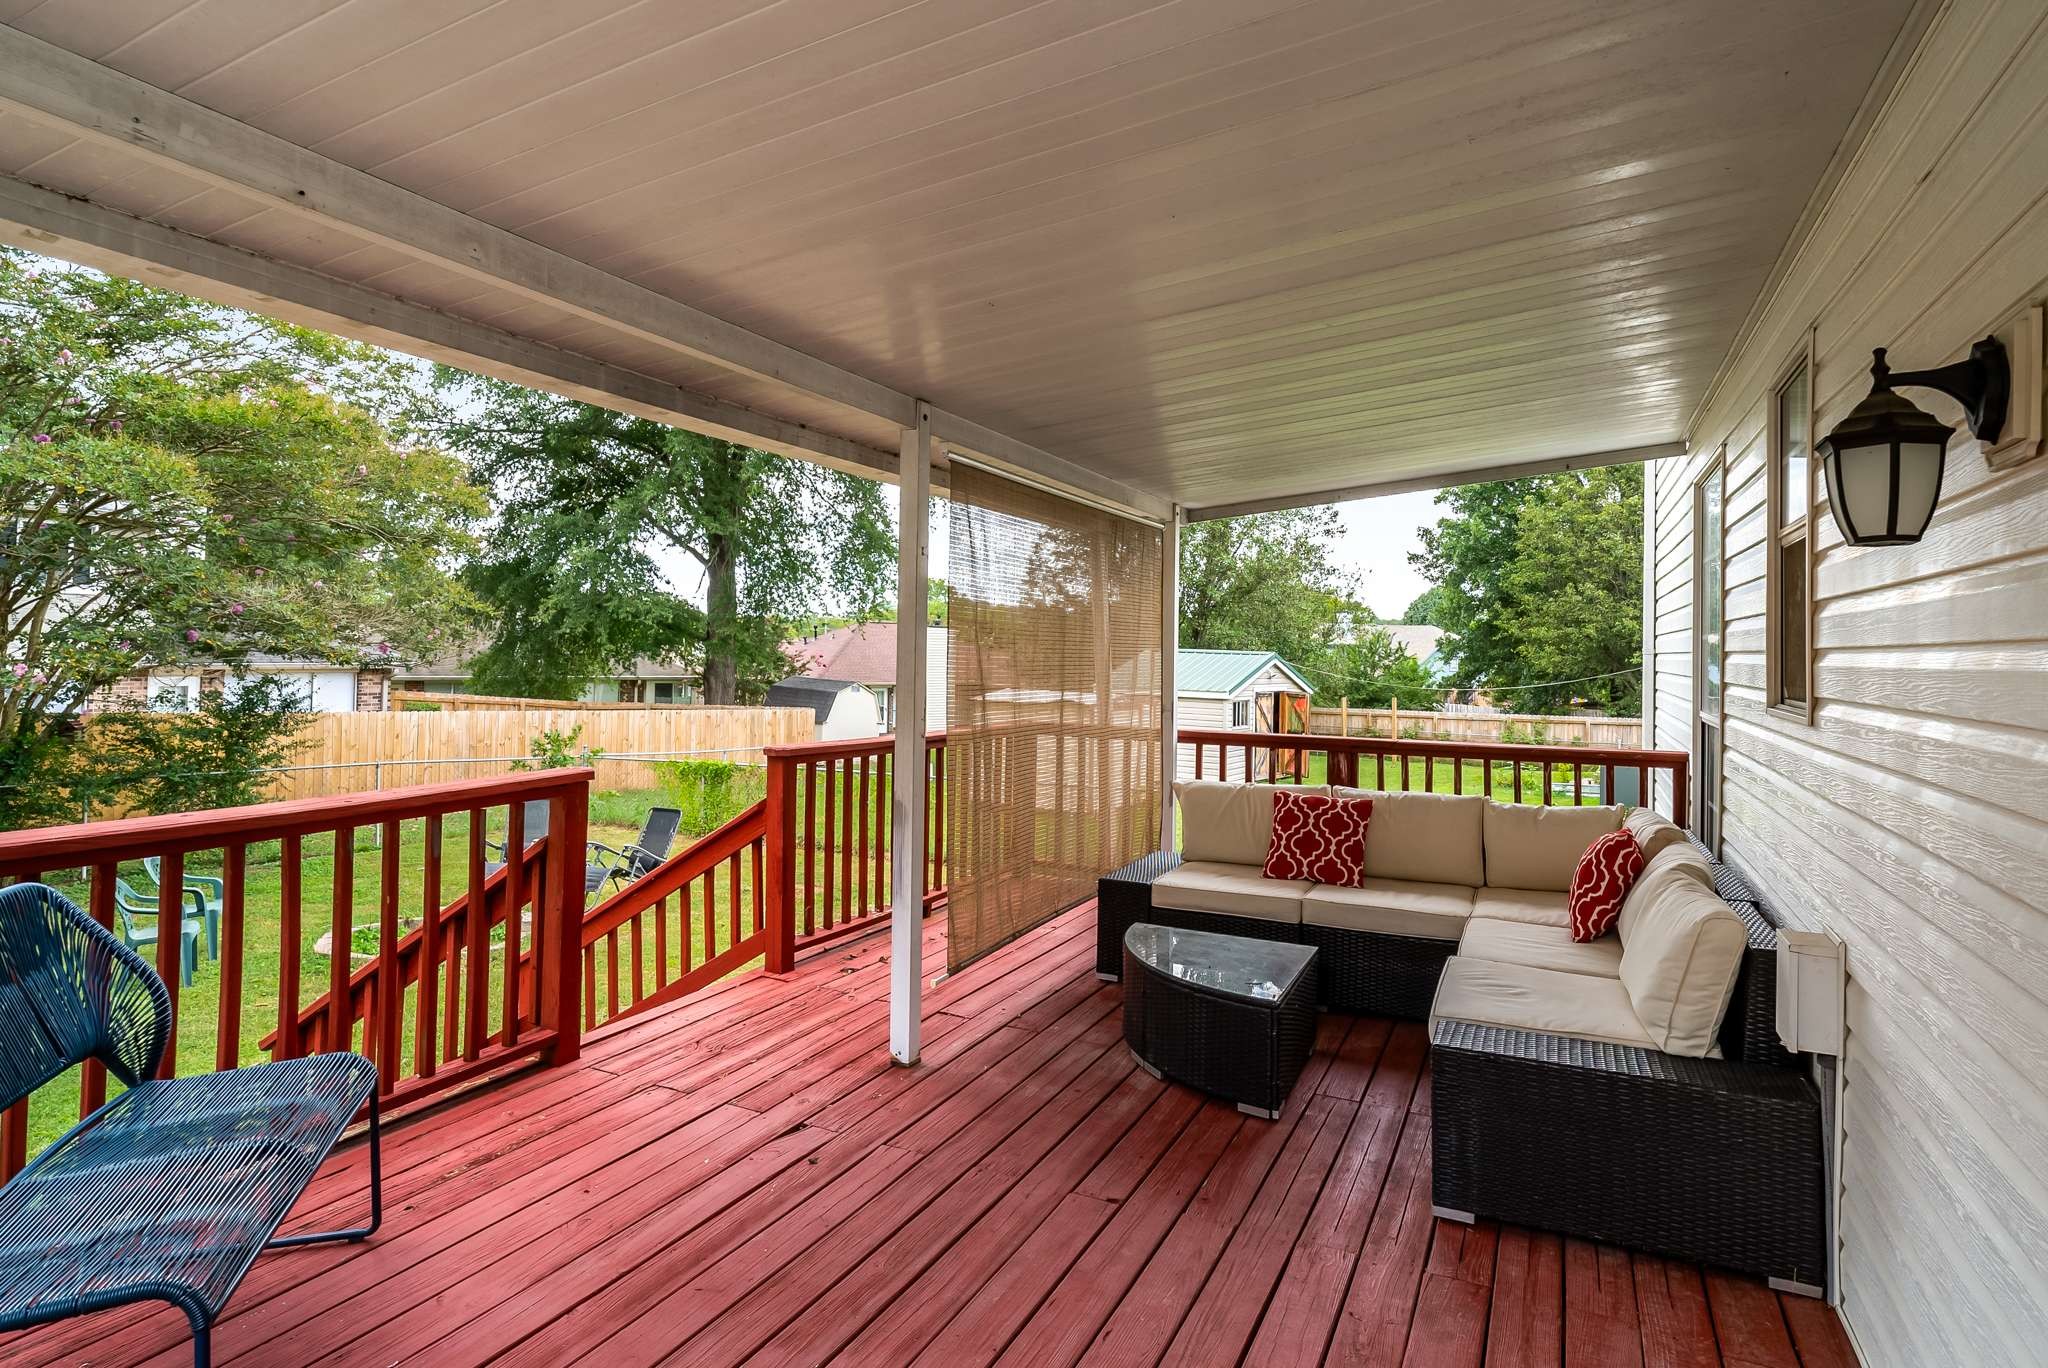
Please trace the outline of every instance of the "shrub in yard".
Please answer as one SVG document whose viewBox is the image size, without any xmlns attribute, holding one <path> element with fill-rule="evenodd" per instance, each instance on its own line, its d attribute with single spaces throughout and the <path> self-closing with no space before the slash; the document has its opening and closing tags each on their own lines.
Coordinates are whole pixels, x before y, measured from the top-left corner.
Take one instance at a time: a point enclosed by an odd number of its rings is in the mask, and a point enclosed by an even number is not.
<svg viewBox="0 0 2048 1368">
<path fill-rule="evenodd" d="M 516 771 L 540 770 L 594 765 L 604 754 L 602 749 L 576 746 L 583 729 L 579 724 L 565 731 L 553 728 L 545 729 L 529 741 L 529 759 L 514 761 L 509 768 Z"/>
<path fill-rule="evenodd" d="M 262 802 L 275 776 L 266 772 L 289 762 L 307 717 L 306 699 L 291 681 L 261 674 L 233 677 L 224 688 L 202 690 L 194 707 L 184 711 L 151 711 L 139 704 L 110 707 L 93 718 L 82 741 L 69 752 L 69 787 L 81 811 L 116 806 L 140 814 L 166 814 Z"/>
<path fill-rule="evenodd" d="M 691 836 L 705 835 L 763 797 L 765 790 L 765 773 L 760 767 L 713 760 L 681 760 L 660 762 L 655 765 L 665 800 L 682 812 L 680 831 Z"/>
</svg>

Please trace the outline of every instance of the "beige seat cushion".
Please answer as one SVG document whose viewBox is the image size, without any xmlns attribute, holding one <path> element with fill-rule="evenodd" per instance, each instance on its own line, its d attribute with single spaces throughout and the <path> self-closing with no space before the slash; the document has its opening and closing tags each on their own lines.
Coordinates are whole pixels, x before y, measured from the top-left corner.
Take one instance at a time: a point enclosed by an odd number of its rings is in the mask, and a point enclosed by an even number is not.
<svg viewBox="0 0 2048 1368">
<path fill-rule="evenodd" d="M 1629 939 L 1640 912 L 1658 891 L 1674 880 L 1693 883 L 1708 890 L 1712 890 L 1712 871 L 1708 861 L 1689 841 L 1674 845 L 1667 845 L 1647 861 L 1621 905 L 1616 930 L 1625 945 Z"/>
<path fill-rule="evenodd" d="M 1181 813 L 1181 843 L 1183 859 L 1202 862 L 1264 866 L 1271 840 L 1276 786 L 1196 780 L 1175 785 Z M 1328 795 L 1328 786 L 1287 786 L 1288 792 L 1312 795 Z"/>
<path fill-rule="evenodd" d="M 1620 980 L 1644 1029 L 1662 1051 L 1701 1058 L 1716 1052 L 1716 1038 L 1748 940 L 1743 923 L 1719 896 L 1687 877 L 1674 877 L 1663 882 L 1638 909 L 1621 958 Z"/>
<path fill-rule="evenodd" d="M 1341 788 L 1334 791 L 1340 796 L 1369 798 L 1374 804 L 1367 834 L 1364 871 L 1369 878 L 1476 886 L 1484 882 L 1482 824 L 1485 799 L 1477 795 L 1465 796 L 1386 792 Z"/>
<path fill-rule="evenodd" d="M 1474 890 L 1463 885 L 1367 878 L 1359 888 L 1315 884 L 1302 900 L 1302 920 L 1307 924 L 1350 930 L 1455 941 L 1459 938 L 1472 911 Z"/>
<path fill-rule="evenodd" d="M 1459 946 L 1459 956 L 1618 979 L 1623 946 L 1612 933 L 1588 943 L 1575 943 L 1567 927 L 1475 916 L 1469 921 Z"/>
<path fill-rule="evenodd" d="M 1569 929 L 1568 895 L 1564 892 L 1511 888 L 1483 887 L 1475 890 L 1473 916 Z"/>
<path fill-rule="evenodd" d="M 1647 861 L 1674 844 L 1694 849 L 1685 831 L 1650 808 L 1637 807 L 1629 810 L 1623 821 L 1623 829 L 1629 831 Z"/>
<path fill-rule="evenodd" d="M 1484 806 L 1485 883 L 1490 886 L 1562 892 L 1568 890 L 1577 864 L 1587 847 L 1600 836 L 1621 828 L 1621 809 L 1616 806 L 1549 807 L 1488 802 Z"/>
<path fill-rule="evenodd" d="M 1315 886 L 1305 881 L 1267 879 L 1260 865 L 1185 860 L 1182 864 L 1155 880 L 1151 887 L 1151 904 L 1158 907 L 1224 914 L 1296 924 L 1300 922 L 1303 896 Z"/>
<path fill-rule="evenodd" d="M 1468 957 L 1461 954 L 1446 961 L 1432 1009 L 1430 1024 L 1432 1033 L 1440 1020 L 1457 1020 L 1575 1037 L 1634 1047 L 1655 1048 L 1637 1017 L 1619 980 Z"/>
</svg>

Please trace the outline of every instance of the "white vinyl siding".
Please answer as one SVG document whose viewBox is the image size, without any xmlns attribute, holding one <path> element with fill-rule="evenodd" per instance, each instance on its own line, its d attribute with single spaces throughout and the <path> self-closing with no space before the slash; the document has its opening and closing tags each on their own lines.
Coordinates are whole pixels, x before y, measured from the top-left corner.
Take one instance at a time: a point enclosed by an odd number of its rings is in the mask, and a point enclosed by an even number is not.
<svg viewBox="0 0 2048 1368">
<path fill-rule="evenodd" d="M 2048 682 L 2048 456 L 1995 474 L 1965 431 L 1951 446 L 1940 509 L 1918 546 L 1847 549 L 1823 500 L 1813 512 L 1813 724 L 1766 708 L 1766 429 L 1773 383 L 1812 327 L 1814 433 L 1825 434 L 1868 390 L 1870 348 L 1885 345 L 1899 369 L 1945 365 L 2019 306 L 2048 295 L 2048 12 L 2035 0 L 1958 0 L 1941 11 L 1688 433 L 1693 456 L 1654 467 L 1654 743 L 1677 748 L 1691 740 L 1693 483 L 1724 443 L 1727 451 L 1724 855 L 1749 872 L 1787 923 L 1830 930 L 1847 942 L 1849 971 L 1840 1260 L 1842 1315 L 1873 1368 L 1942 1363 L 2037 1364 L 2048 1341 Z M 1908 397 L 1954 426 L 1958 406 L 1919 389 Z"/>
</svg>

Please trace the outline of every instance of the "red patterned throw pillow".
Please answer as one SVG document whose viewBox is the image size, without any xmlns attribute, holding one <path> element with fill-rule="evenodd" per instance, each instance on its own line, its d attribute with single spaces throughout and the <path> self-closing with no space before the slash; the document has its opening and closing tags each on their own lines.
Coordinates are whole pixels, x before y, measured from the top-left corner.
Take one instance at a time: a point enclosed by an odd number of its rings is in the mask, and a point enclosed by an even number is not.
<svg viewBox="0 0 2048 1368">
<path fill-rule="evenodd" d="M 1276 792 L 1272 837 L 1264 867 L 1265 877 L 1356 887 L 1363 883 L 1365 841 L 1372 808 L 1372 800 L 1297 794 L 1281 789 Z"/>
<path fill-rule="evenodd" d="M 1581 943 L 1591 942 L 1615 928 L 1623 901 L 1645 865 L 1644 857 L 1632 834 L 1625 830 L 1618 830 L 1599 837 L 1586 849 L 1577 865 L 1569 888 L 1568 903 L 1573 941 Z"/>
</svg>

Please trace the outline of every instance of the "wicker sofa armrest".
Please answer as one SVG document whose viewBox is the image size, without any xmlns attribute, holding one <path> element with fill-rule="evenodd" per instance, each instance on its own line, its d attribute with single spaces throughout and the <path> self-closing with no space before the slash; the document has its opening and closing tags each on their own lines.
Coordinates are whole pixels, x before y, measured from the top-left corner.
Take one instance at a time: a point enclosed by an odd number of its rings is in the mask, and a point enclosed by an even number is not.
<svg viewBox="0 0 2048 1368">
<path fill-rule="evenodd" d="M 1733 1061 L 1684 1058 L 1651 1050 L 1459 1021 L 1441 1021 L 1433 1031 L 1432 1078 L 1435 1204 L 1444 1211 L 1540 1227 L 1761 1276 L 1809 1290 L 1826 1282 L 1825 1165 L 1819 1090 L 1799 1071 Z"/>
<path fill-rule="evenodd" d="M 1151 909 L 1151 883 L 1183 861 L 1177 851 L 1154 851 L 1101 878 L 1098 884 L 1098 933 L 1096 973 L 1102 978 L 1115 981 L 1121 976 L 1124 933 L 1130 925 L 1145 920 Z"/>
</svg>

